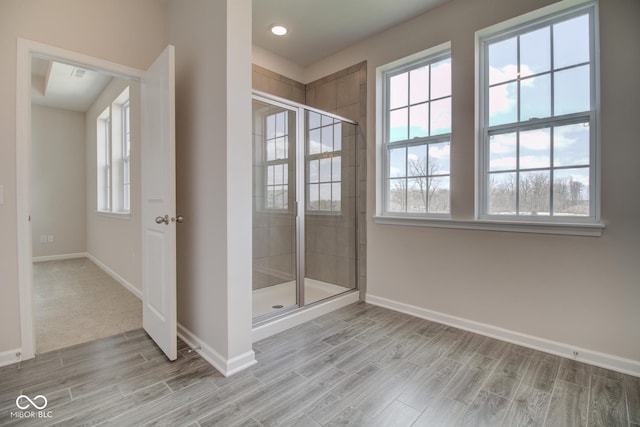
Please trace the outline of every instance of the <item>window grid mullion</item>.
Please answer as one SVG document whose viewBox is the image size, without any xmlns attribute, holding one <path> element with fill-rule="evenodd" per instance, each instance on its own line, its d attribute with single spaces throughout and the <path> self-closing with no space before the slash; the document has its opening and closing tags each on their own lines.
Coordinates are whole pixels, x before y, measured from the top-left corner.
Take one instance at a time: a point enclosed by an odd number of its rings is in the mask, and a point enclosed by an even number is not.
<svg viewBox="0 0 640 427">
<path fill-rule="evenodd" d="M 392 148 L 396 148 L 405 145 L 408 147 L 410 147 L 427 144 L 432 144 L 437 143 L 446 142 L 451 140 L 451 133 L 445 134 L 440 134 L 430 137 L 414 138 L 409 140 L 395 141 L 392 143 L 387 143 L 386 146 Z"/>
<path fill-rule="evenodd" d="M 516 95 L 517 99 L 516 103 L 517 109 L 517 121 L 520 122 L 522 121 L 521 110 L 521 63 L 520 65 L 521 59 L 520 40 L 521 38 L 519 34 L 516 38 L 516 51 L 517 73 L 517 91 Z"/>
<path fill-rule="evenodd" d="M 428 83 L 427 81 L 428 87 L 427 89 L 428 93 L 428 99 L 427 101 L 428 105 L 427 122 L 428 124 L 427 135 L 431 136 L 432 134 L 431 114 L 432 104 L 432 95 L 431 91 L 432 85 L 432 68 L 430 63 L 427 68 L 428 68 Z M 427 211 L 428 213 L 428 208 Z"/>
<path fill-rule="evenodd" d="M 520 163 L 520 133 L 518 130 L 516 133 L 516 189 L 515 187 L 516 195 L 516 214 L 520 216 L 520 176 L 521 172 Z"/>
<path fill-rule="evenodd" d="M 425 213 L 429 213 L 430 201 L 430 196 L 429 192 L 431 176 L 429 169 L 430 160 L 429 145 L 430 144 L 426 144 L 425 149 L 426 153 L 425 160 L 426 158 L 425 173 L 426 177 L 425 202 Z"/>
<path fill-rule="evenodd" d="M 405 176 L 403 177 L 404 185 L 404 190 L 403 194 L 404 200 L 403 199 L 404 211 L 406 213 L 408 213 L 408 178 L 405 173 Z"/>
<path fill-rule="evenodd" d="M 578 63 L 558 68 L 554 70 L 544 71 L 537 73 L 531 74 L 524 77 L 525 80 L 542 76 L 549 74 L 553 74 L 555 72 L 559 72 L 590 65 L 591 61 L 587 61 Z M 487 84 L 488 89 L 496 87 L 517 82 L 519 79 L 519 77 L 515 77 L 517 78 L 496 82 L 498 83 Z M 448 97 L 441 97 L 434 100 L 440 100 Z"/>
<path fill-rule="evenodd" d="M 555 80 L 556 72 L 555 68 L 554 41 L 554 25 L 550 25 L 550 70 L 551 74 L 550 83 L 550 100 L 551 104 L 550 108 L 551 116 L 554 117 L 555 115 Z"/>
<path fill-rule="evenodd" d="M 554 176 L 555 172 L 554 161 L 554 154 L 555 134 L 554 130 L 556 129 L 553 125 L 550 129 L 550 190 L 550 199 L 549 203 L 550 209 L 550 216 L 554 216 L 555 212 L 554 199 Z"/>
<path fill-rule="evenodd" d="M 593 121 L 591 111 L 582 111 L 584 112 L 573 113 L 556 117 L 550 117 L 542 119 L 533 119 L 525 122 L 504 124 L 487 127 L 487 133 L 490 135 L 509 133 L 517 131 L 523 131 L 554 126 L 559 126 L 568 124 L 589 123 Z"/>
<path fill-rule="evenodd" d="M 407 213 L 408 211 L 408 176 L 409 172 L 408 163 L 408 146 L 406 143 L 404 146 L 405 150 L 405 154 L 404 159 L 405 163 L 404 184 L 404 212 Z"/>
<path fill-rule="evenodd" d="M 406 116 L 407 122 L 407 139 L 410 139 L 411 135 L 411 70 L 406 70 L 407 78 L 407 99 L 406 110 L 407 118 Z"/>
</svg>

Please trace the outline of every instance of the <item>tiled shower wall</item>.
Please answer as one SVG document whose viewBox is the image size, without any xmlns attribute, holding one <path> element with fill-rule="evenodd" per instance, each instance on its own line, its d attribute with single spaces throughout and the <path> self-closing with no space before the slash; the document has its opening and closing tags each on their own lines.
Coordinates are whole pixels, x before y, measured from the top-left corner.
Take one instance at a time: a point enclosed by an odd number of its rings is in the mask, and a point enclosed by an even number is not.
<svg viewBox="0 0 640 427">
<path fill-rule="evenodd" d="M 357 164 L 355 171 L 357 178 L 357 190 L 355 194 L 355 207 L 358 217 L 357 243 L 358 247 L 358 263 L 356 271 L 345 274 L 344 266 L 349 264 L 353 266 L 353 260 L 346 254 L 339 238 L 334 245 L 327 245 L 320 241 L 311 241 L 313 234 L 325 236 L 340 236 L 345 233 L 345 225 L 328 216 L 307 216 L 307 251 L 306 258 L 307 276 L 353 288 L 352 277 L 357 274 L 360 291 L 363 297 L 366 287 L 366 110 L 366 62 L 363 62 L 305 85 L 253 64 L 253 88 L 257 90 L 327 111 L 355 121 L 359 123 L 357 142 L 351 155 L 344 153 L 346 157 L 356 156 Z M 260 286 L 254 282 L 254 289 Z"/>
<path fill-rule="evenodd" d="M 345 153 L 345 158 L 356 157 L 356 172 L 357 189 L 355 206 L 358 218 L 357 225 L 358 266 L 354 274 L 358 274 L 358 285 L 363 297 L 366 285 L 366 142 L 365 134 L 366 128 L 366 61 L 353 66 L 310 83 L 306 85 L 306 95 L 305 104 L 314 107 L 321 109 L 358 122 L 359 124 L 356 144 L 352 146 L 354 153 Z M 344 224 L 333 222 L 328 217 L 316 217 L 318 236 L 324 233 L 335 233 L 339 236 L 344 229 Z M 341 270 L 340 265 L 345 261 L 339 239 L 335 246 L 335 253 L 329 255 L 329 259 L 335 254 L 337 267 L 336 273 L 340 274 Z M 307 248 L 307 258 L 326 254 L 315 253 L 312 248 Z M 348 260 L 349 264 L 353 266 L 353 260 Z M 306 275 L 313 277 L 308 270 Z"/>
<path fill-rule="evenodd" d="M 253 89 L 267 93 L 276 96 L 291 100 L 298 103 L 306 104 L 306 86 L 303 84 L 256 65 L 253 63 L 252 82 Z"/>
</svg>

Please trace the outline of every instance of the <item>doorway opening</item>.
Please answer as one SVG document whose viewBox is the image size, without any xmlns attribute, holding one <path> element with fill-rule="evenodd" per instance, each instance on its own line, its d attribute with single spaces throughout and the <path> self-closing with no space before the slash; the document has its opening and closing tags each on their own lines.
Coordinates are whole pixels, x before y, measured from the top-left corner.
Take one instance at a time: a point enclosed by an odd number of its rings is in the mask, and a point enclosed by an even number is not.
<svg viewBox="0 0 640 427">
<path fill-rule="evenodd" d="M 31 63 L 31 226 L 36 353 L 42 353 L 142 327 L 141 291 L 133 284 L 140 284 L 140 269 L 136 261 L 140 256 L 139 150 L 140 138 L 140 106 L 139 83 L 103 72 L 32 54 Z"/>
<path fill-rule="evenodd" d="M 152 219 L 158 215 L 175 215 L 175 55 L 173 46 L 168 46 L 148 70 L 144 71 L 24 39 L 19 39 L 17 57 L 17 130 L 16 134 L 17 196 L 18 274 L 20 298 L 20 317 L 21 351 L 16 354 L 18 361 L 35 357 L 36 347 L 34 305 L 32 218 L 33 172 L 32 145 L 32 57 L 68 65 L 85 72 L 94 71 L 108 75 L 111 82 L 123 83 L 129 87 L 139 87 L 139 97 L 132 96 L 128 108 L 137 103 L 138 109 L 131 109 L 131 138 L 137 128 L 139 142 L 138 169 L 131 163 L 136 158 L 133 154 L 128 160 L 130 168 L 129 183 L 119 193 L 130 192 L 130 207 L 112 198 L 113 206 L 122 206 L 120 210 L 108 209 L 92 199 L 85 202 L 86 212 L 92 212 L 98 225 L 90 229 L 109 234 L 93 236 L 98 243 L 109 237 L 113 244 L 99 246 L 88 243 L 89 251 L 73 254 L 75 258 L 86 256 L 109 275 L 142 299 L 142 326 L 172 361 L 176 358 L 177 336 L 176 331 L 175 224 Z M 87 171 L 86 178 L 95 177 L 95 182 L 86 184 L 88 189 L 99 190 L 99 156 L 87 152 L 85 165 L 95 165 L 95 173 Z M 128 241 L 103 224 L 119 221 L 132 227 L 124 233 Z M 87 119 L 86 135 L 100 138 L 100 132 L 92 128 L 93 119 Z M 36 233 L 36 238 L 52 243 L 56 241 L 55 234 L 43 233 L 44 238 Z M 114 262 L 114 257 L 121 255 L 129 264 L 129 271 L 123 263 Z M 64 191 L 57 202 L 62 204 L 67 195 Z M 87 148 L 100 145 L 88 143 Z M 111 165 L 111 173 L 118 167 Z M 71 235 L 63 232 L 59 236 Z"/>
</svg>

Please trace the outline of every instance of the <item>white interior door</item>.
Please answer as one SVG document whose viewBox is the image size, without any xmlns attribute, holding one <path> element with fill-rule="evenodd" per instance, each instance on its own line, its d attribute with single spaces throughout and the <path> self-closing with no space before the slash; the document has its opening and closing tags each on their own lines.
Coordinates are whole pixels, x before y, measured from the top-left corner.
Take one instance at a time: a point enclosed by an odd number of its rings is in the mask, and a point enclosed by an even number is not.
<svg viewBox="0 0 640 427">
<path fill-rule="evenodd" d="M 176 261 L 176 237 L 175 150 L 175 58 L 174 47 L 169 45 L 146 72 L 141 81 L 142 113 L 142 153 L 141 157 L 142 233 L 143 327 L 164 352 L 171 361 L 177 359 Z"/>
</svg>

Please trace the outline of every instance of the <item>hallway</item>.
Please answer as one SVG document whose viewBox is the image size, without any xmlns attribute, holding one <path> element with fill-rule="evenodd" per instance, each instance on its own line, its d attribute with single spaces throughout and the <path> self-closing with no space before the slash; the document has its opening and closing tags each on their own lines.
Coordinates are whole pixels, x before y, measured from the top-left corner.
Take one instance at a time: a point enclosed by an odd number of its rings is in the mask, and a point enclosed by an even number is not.
<svg viewBox="0 0 640 427">
<path fill-rule="evenodd" d="M 142 307 L 139 299 L 88 259 L 80 258 L 71 260 L 39 262 L 33 264 L 33 274 L 36 340 L 36 352 L 39 354 L 106 337 L 142 327 Z"/>
</svg>

